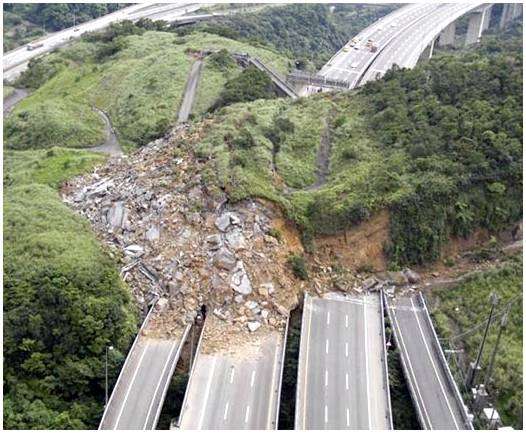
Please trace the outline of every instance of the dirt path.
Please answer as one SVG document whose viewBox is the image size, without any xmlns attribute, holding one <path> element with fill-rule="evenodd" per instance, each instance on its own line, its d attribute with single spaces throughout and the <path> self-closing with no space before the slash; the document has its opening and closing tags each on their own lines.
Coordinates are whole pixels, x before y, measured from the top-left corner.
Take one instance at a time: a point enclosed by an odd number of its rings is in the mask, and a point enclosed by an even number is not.
<svg viewBox="0 0 526 433">
<path fill-rule="evenodd" d="M 196 60 L 193 64 L 190 71 L 189 76 L 187 81 L 183 98 L 179 111 L 178 118 L 178 123 L 183 123 L 187 122 L 192 110 L 193 105 L 201 71 L 203 63 L 202 60 Z"/>
<path fill-rule="evenodd" d="M 106 113 L 99 109 L 94 106 L 94 110 L 100 115 L 103 120 L 105 124 L 105 139 L 104 143 L 98 146 L 87 148 L 87 150 L 104 153 L 108 154 L 112 156 L 119 156 L 123 154 L 122 149 L 119 143 L 113 128 L 110 120 Z"/>
<path fill-rule="evenodd" d="M 3 116 L 4 118 L 8 116 L 17 103 L 29 95 L 29 91 L 25 89 L 21 89 L 15 88 L 13 93 L 3 100 Z"/>
</svg>

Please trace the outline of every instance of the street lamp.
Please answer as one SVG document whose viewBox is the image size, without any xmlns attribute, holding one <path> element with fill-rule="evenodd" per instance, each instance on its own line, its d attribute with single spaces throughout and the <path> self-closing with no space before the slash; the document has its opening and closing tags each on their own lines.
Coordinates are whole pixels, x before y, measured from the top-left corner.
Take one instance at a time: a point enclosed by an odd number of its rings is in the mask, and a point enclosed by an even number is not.
<svg viewBox="0 0 526 433">
<path fill-rule="evenodd" d="M 106 346 L 105 355 L 105 406 L 107 406 L 108 402 L 108 352 L 114 350 L 113 346 Z"/>
</svg>

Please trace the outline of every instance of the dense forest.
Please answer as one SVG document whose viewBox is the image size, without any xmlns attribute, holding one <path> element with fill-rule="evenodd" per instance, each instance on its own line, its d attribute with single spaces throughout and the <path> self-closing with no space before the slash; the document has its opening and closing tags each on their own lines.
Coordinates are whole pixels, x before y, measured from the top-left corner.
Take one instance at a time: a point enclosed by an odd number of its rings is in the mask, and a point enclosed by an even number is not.
<svg viewBox="0 0 526 433">
<path fill-rule="evenodd" d="M 125 3 L 3 3 L 3 31 L 4 36 L 3 47 L 4 51 L 11 50 L 49 32 L 61 30 L 115 11 L 125 6 Z"/>
</svg>

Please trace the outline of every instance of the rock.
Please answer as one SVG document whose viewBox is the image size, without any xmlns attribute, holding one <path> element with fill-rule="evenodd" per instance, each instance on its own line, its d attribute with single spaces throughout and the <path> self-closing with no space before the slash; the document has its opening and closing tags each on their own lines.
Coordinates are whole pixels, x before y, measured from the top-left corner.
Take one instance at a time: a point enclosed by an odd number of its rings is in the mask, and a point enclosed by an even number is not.
<svg viewBox="0 0 526 433">
<path fill-rule="evenodd" d="M 377 286 L 378 281 L 375 277 L 370 277 L 363 282 L 362 287 L 363 290 L 371 290 L 376 284 Z"/>
<path fill-rule="evenodd" d="M 254 301 L 248 301 L 244 304 L 248 309 L 252 310 L 255 309 L 258 305 L 258 303 Z"/>
<path fill-rule="evenodd" d="M 161 313 L 165 311 L 168 307 L 169 306 L 169 302 L 167 298 L 160 298 L 157 302 L 156 306 L 156 310 L 160 312 Z"/>
<path fill-rule="evenodd" d="M 138 245 L 134 244 L 126 247 L 124 249 L 125 254 L 132 257 L 140 257 L 144 252 L 144 248 Z"/>
<path fill-rule="evenodd" d="M 225 239 L 229 247 L 235 251 L 241 250 L 246 248 L 246 243 L 245 238 L 240 228 L 236 228 L 230 231 L 225 234 Z"/>
<path fill-rule="evenodd" d="M 211 235 L 206 238 L 207 243 L 210 250 L 214 251 L 222 247 L 222 242 L 221 235 L 217 234 L 213 234 L 215 235 Z"/>
<path fill-rule="evenodd" d="M 180 293 L 180 284 L 177 283 L 173 281 L 169 281 L 167 286 L 168 286 L 169 295 L 173 297 Z"/>
<path fill-rule="evenodd" d="M 389 272 L 389 278 L 392 283 L 398 286 L 404 285 L 408 283 L 408 280 L 406 276 L 403 272 Z"/>
<path fill-rule="evenodd" d="M 275 304 L 276 310 L 277 308 L 278 313 L 285 317 L 289 315 L 289 310 L 283 306 L 279 304 Z"/>
<path fill-rule="evenodd" d="M 219 318 L 223 320 L 227 320 L 227 318 L 224 313 L 223 313 L 218 309 L 217 308 L 213 310 L 213 314 Z"/>
<path fill-rule="evenodd" d="M 403 272 L 409 283 L 414 284 L 420 282 L 421 278 L 419 274 L 412 270 L 408 268 L 403 271 Z"/>
<path fill-rule="evenodd" d="M 243 295 L 237 295 L 234 297 L 234 301 L 237 303 L 239 303 L 243 302 Z"/>
<path fill-rule="evenodd" d="M 159 239 L 160 235 L 160 231 L 158 227 L 156 226 L 152 226 L 147 230 L 145 234 L 145 238 L 149 241 L 152 242 Z"/>
<path fill-rule="evenodd" d="M 439 273 L 437 272 L 432 272 L 431 275 L 436 278 L 437 277 L 439 277 Z"/>
<path fill-rule="evenodd" d="M 222 248 L 214 255 L 213 262 L 216 267 L 230 271 L 236 267 L 236 259 L 234 255 L 230 251 L 225 248 Z"/>
<path fill-rule="evenodd" d="M 225 232 L 230 225 L 231 222 L 230 215 L 228 212 L 221 215 L 221 216 L 216 219 L 215 224 L 218 229 L 223 232 Z"/>
<path fill-rule="evenodd" d="M 126 222 L 127 216 L 127 210 L 124 205 L 123 201 L 119 201 L 112 204 L 112 206 L 109 210 L 106 217 L 108 225 L 113 229 L 118 228 L 122 228 Z"/>
<path fill-rule="evenodd" d="M 269 283 L 265 283 L 261 284 L 258 290 L 259 294 L 263 296 L 272 295 L 275 291 L 274 284 L 271 282 L 267 282 Z"/>
<path fill-rule="evenodd" d="M 269 311 L 264 309 L 262 310 L 261 311 L 261 315 L 263 319 L 267 319 L 269 315 Z"/>
<path fill-rule="evenodd" d="M 254 332 L 258 330 L 261 326 L 261 323 L 256 321 L 252 321 L 247 323 L 247 326 L 250 332 Z"/>
<path fill-rule="evenodd" d="M 250 294 L 252 291 L 252 286 L 250 282 L 249 278 L 246 272 L 242 261 L 238 261 L 235 269 L 231 279 L 231 288 L 235 291 L 241 294 L 246 295 Z"/>
<path fill-rule="evenodd" d="M 264 235 L 264 238 L 265 242 L 269 243 L 269 244 L 277 246 L 279 245 L 279 241 L 274 237 L 269 235 Z"/>
</svg>

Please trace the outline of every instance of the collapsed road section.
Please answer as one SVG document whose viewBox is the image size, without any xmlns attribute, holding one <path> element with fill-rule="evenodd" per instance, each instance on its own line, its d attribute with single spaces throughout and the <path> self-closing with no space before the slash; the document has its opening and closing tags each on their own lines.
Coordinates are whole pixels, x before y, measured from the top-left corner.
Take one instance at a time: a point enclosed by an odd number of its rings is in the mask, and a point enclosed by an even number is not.
<svg viewBox="0 0 526 433">
<path fill-rule="evenodd" d="M 154 305 L 145 320 L 128 355 L 104 412 L 99 428 L 101 430 L 155 430 L 164 401 L 165 396 L 182 348 L 188 334 L 191 324 L 180 328 L 178 335 L 161 335 L 154 331 L 157 312 Z"/>
<path fill-rule="evenodd" d="M 220 320 L 213 316 L 207 316 L 194 365 L 193 366 L 180 416 L 179 427 L 185 430 L 224 429 L 248 429 L 257 430 L 277 428 L 283 359 L 286 343 L 286 328 L 283 333 L 273 330 L 251 335 L 244 333 L 233 334 L 232 328 L 226 327 Z M 221 339 L 237 343 L 221 346 Z"/>
<path fill-rule="evenodd" d="M 378 292 L 356 296 L 329 294 L 324 298 L 315 298 L 306 294 L 303 313 L 298 373 L 295 428 L 304 430 L 335 429 L 366 429 L 381 430 L 392 429 L 389 389 L 386 365 L 382 302 Z"/>
</svg>

